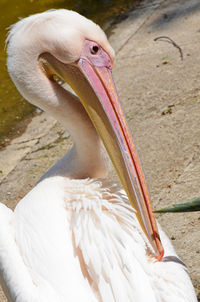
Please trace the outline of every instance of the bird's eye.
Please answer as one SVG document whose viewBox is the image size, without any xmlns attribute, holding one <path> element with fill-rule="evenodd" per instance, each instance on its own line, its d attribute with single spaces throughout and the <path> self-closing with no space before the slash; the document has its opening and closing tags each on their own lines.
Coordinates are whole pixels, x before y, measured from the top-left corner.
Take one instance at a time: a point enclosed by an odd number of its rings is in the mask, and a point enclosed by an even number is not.
<svg viewBox="0 0 200 302">
<path fill-rule="evenodd" d="M 93 45 L 91 48 L 91 52 L 92 54 L 96 54 L 98 52 L 99 48 L 97 45 Z"/>
</svg>

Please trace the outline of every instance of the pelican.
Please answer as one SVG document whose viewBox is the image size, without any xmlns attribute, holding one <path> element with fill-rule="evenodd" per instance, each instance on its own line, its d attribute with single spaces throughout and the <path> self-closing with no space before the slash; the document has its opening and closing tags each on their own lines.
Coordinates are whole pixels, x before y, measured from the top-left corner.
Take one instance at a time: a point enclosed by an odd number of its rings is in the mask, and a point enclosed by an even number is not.
<svg viewBox="0 0 200 302">
<path fill-rule="evenodd" d="M 96 24 L 75 12 L 61 9 L 33 15 L 21 20 L 11 27 L 8 37 L 8 59 L 7 64 L 10 75 L 17 88 L 24 98 L 49 113 L 62 123 L 69 132 L 74 142 L 72 149 L 61 159 L 40 179 L 36 185 L 17 205 L 14 212 L 1 203 L 0 208 L 0 277 L 2 286 L 9 301 L 24 302 L 98 302 L 140 302 L 144 301 L 157 302 L 197 302 L 194 290 L 185 266 L 176 254 L 169 240 L 162 230 L 156 226 L 145 180 L 135 147 L 122 110 L 111 73 L 114 60 L 114 53 L 103 31 Z M 106 178 L 107 170 L 103 146 L 104 145 L 119 176 L 123 190 Z M 69 84 L 75 93 L 71 93 L 62 82 Z"/>
</svg>

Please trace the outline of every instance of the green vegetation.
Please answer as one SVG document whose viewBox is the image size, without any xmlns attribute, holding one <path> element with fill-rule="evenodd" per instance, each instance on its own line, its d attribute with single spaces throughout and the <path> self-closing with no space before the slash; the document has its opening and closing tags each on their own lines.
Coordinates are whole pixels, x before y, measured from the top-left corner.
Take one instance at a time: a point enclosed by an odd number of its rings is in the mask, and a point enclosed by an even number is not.
<svg viewBox="0 0 200 302">
<path fill-rule="evenodd" d="M 200 211 L 200 197 L 196 197 L 196 198 L 191 199 L 183 202 L 182 203 L 174 204 L 171 206 L 158 210 L 154 211 L 156 213 L 172 213 L 189 212 Z"/>
</svg>

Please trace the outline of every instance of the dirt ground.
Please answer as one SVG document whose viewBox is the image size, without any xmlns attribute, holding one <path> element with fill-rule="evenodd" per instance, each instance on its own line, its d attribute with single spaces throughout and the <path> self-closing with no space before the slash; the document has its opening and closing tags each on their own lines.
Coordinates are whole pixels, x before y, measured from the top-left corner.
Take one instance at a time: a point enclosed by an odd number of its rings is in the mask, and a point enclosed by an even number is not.
<svg viewBox="0 0 200 302">
<path fill-rule="evenodd" d="M 110 41 L 116 52 L 116 61 L 113 73 L 128 121 L 139 150 L 152 198 L 154 210 L 156 209 L 200 195 L 200 84 L 200 4 L 199 0 L 154 0 L 141 2 L 135 11 L 131 12 L 120 21 L 112 25 L 108 32 Z M 0 151 L 0 200 L 13 209 L 18 201 L 32 188 L 39 177 L 53 164 L 70 149 L 72 143 L 67 132 L 54 120 L 44 113 L 33 119 L 22 136 L 14 139 L 9 146 Z M 179 255 L 187 266 L 200 302 L 200 212 L 188 214 L 173 214 L 157 215 L 158 220 L 171 239 Z M 169 43 L 169 40 L 162 41 L 153 39 L 161 36 L 166 36 L 171 38 L 176 44 Z M 2 293 L 0 291 L 0 302 L 6 301 Z M 111 175 L 116 178 L 114 171 L 111 171 Z M 183 60 L 181 56 L 180 47 L 183 54 Z"/>
</svg>

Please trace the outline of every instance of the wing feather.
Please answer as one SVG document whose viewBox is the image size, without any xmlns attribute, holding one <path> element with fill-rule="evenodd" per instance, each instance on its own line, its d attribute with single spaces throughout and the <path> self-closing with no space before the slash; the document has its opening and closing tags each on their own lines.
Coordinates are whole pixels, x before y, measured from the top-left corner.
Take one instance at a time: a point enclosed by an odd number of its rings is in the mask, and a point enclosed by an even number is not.
<svg viewBox="0 0 200 302">
<path fill-rule="evenodd" d="M 86 202 L 85 206 L 79 207 L 72 214 L 74 223 L 72 229 L 77 245 L 81 251 L 89 274 L 93 283 L 93 287 L 97 292 L 103 301 L 121 302 L 122 301 L 130 302 L 139 301 L 164 302 L 195 302 L 196 300 L 194 291 L 188 275 L 185 270 L 180 264 L 159 262 L 155 262 L 150 256 L 150 248 L 137 220 L 135 213 L 128 203 L 127 198 L 123 191 L 115 190 L 113 194 L 113 187 L 106 191 L 102 187 L 102 191 L 99 182 L 92 183 L 93 193 L 90 185 L 90 191 L 87 191 L 87 185 L 91 184 L 91 181 L 83 181 L 84 188 L 80 189 L 84 194 L 84 198 L 80 200 L 80 204 Z M 165 255 L 176 255 L 176 254 L 168 238 L 160 229 L 162 239 L 165 250 Z M 96 191 L 101 192 L 96 195 Z"/>
<path fill-rule="evenodd" d="M 72 230 L 76 243 L 80 249 L 89 274 L 93 283 L 93 288 L 95 288 L 103 301 L 108 301 L 119 302 L 124 301 L 128 302 L 148 300 L 152 302 L 157 302 L 152 289 L 151 283 L 145 271 L 141 262 L 146 262 L 146 246 L 142 237 L 137 235 L 138 231 L 138 224 L 133 210 L 124 202 L 120 204 L 119 193 L 113 194 L 108 199 L 108 194 L 104 195 L 105 192 L 98 196 L 94 193 L 95 200 L 91 198 L 91 187 L 90 192 L 87 202 L 85 196 L 80 202 L 85 202 L 87 206 L 78 207 L 73 213 L 73 226 Z M 141 288 L 141 283 L 145 290 Z"/>
<path fill-rule="evenodd" d="M 20 254 L 14 237 L 13 222 L 13 213 L 11 210 L 1 203 L 0 204 L 0 271 L 1 279 L 5 293 L 9 301 L 34 301 L 36 297 L 36 289 L 34 284 L 27 269 L 24 264 Z"/>
</svg>

